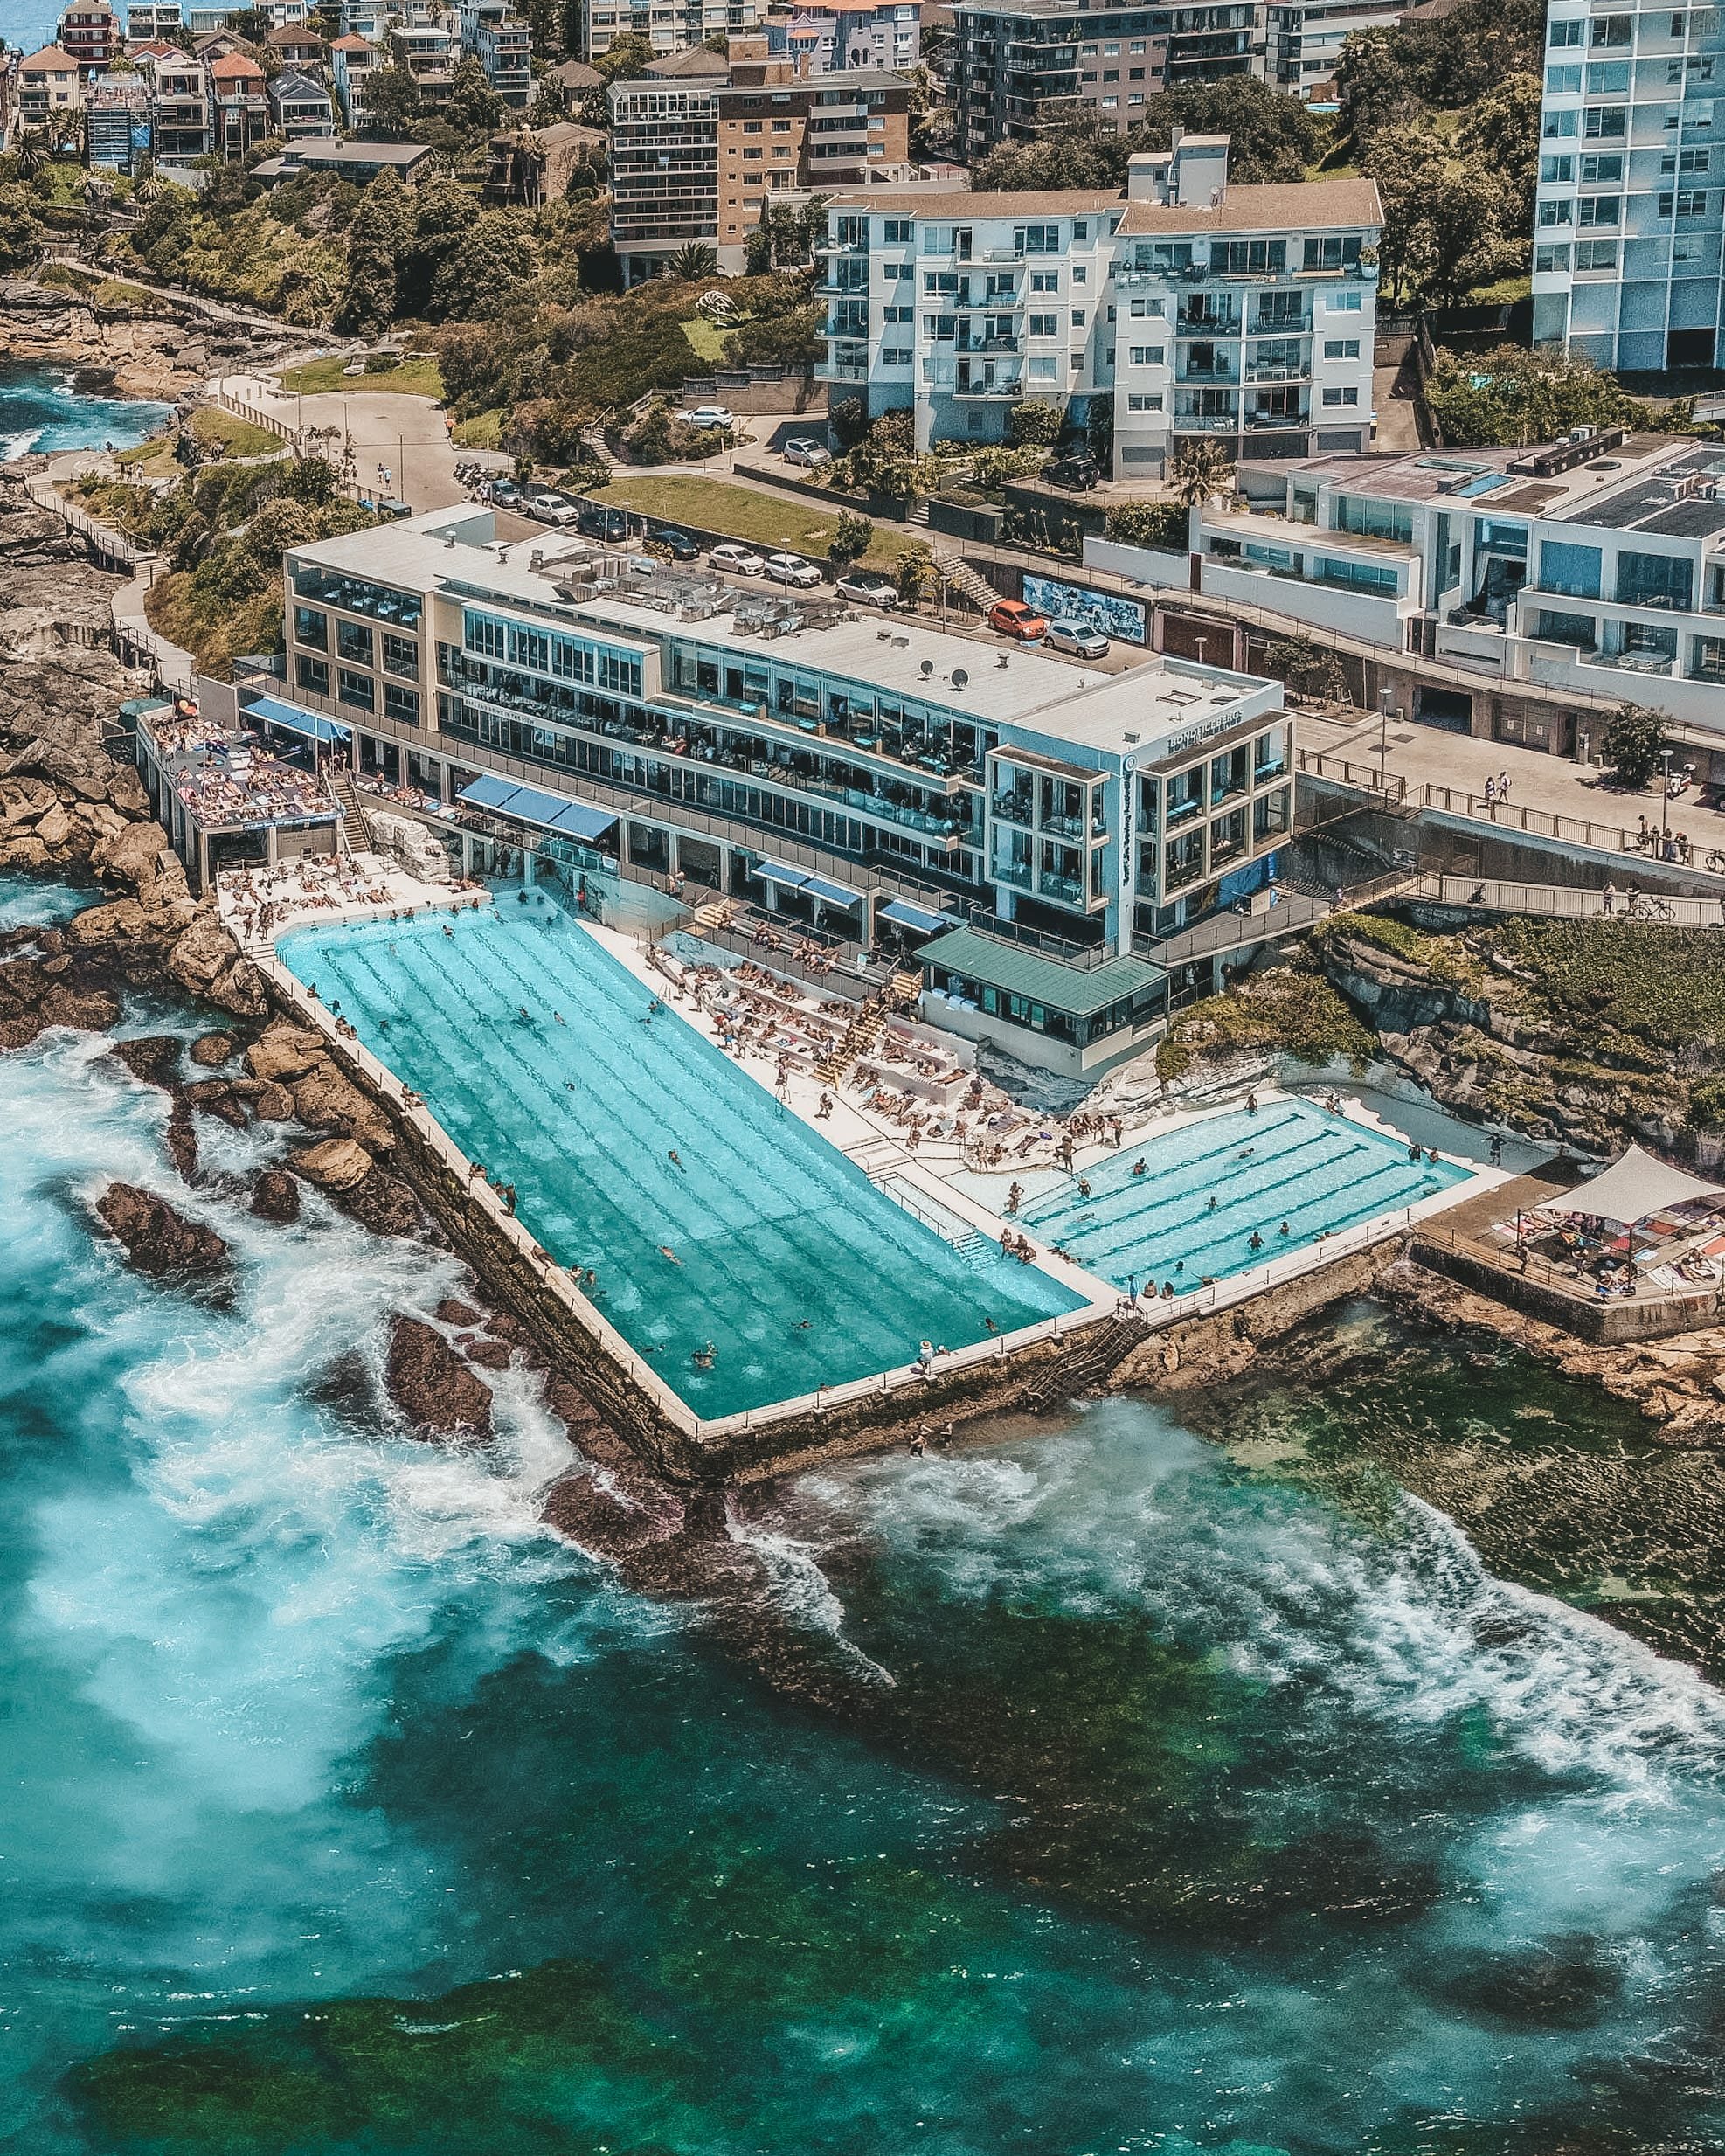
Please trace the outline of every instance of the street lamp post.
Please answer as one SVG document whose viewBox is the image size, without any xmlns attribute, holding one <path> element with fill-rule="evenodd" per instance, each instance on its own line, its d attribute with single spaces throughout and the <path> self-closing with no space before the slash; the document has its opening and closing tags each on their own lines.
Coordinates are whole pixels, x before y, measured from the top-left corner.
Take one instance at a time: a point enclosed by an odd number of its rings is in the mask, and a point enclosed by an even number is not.
<svg viewBox="0 0 1725 2156">
<path fill-rule="evenodd" d="M 1668 856 L 1670 785 L 1671 771 L 1674 751 L 1669 746 L 1661 751 L 1663 778 L 1661 858 Z"/>
<path fill-rule="evenodd" d="M 1383 790 L 1387 783 L 1387 725 L 1393 704 L 1394 690 L 1386 686 L 1379 691 L 1381 718 L 1380 738 L 1380 769 L 1379 779 L 1380 789 Z"/>
</svg>

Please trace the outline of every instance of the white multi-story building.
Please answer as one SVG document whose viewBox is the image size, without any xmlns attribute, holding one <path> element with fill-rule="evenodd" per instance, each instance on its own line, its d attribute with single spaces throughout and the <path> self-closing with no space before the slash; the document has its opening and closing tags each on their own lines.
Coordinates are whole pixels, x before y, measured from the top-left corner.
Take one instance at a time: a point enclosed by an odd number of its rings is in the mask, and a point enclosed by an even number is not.
<svg viewBox="0 0 1725 2156">
<path fill-rule="evenodd" d="M 920 56 L 920 9 L 916 0 L 804 0 L 787 17 L 769 24 L 767 35 L 774 51 L 783 51 L 803 76 L 854 69 L 907 72 L 918 66 Z"/>
<path fill-rule="evenodd" d="M 634 34 L 648 38 L 660 58 L 701 45 L 709 36 L 759 32 L 764 19 L 765 0 L 587 0 L 582 15 L 580 57 L 590 60 L 601 57 L 619 37 Z"/>
<path fill-rule="evenodd" d="M 1156 475 L 1182 437 L 1216 435 L 1237 456 L 1268 458 L 1369 445 L 1379 201 L 1369 180 L 1236 187 L 1227 181 L 1228 138 L 1176 135 L 1172 151 L 1134 156 L 1126 190 L 1015 196 L 901 186 L 888 197 L 835 195 L 828 210 L 827 378 L 864 386 L 869 414 L 911 407 L 918 441 L 1001 440 L 1013 404 L 1026 397 L 1063 405 L 1076 421 L 1100 398 L 1112 404 L 1116 469 L 1124 475 Z"/>
<path fill-rule="evenodd" d="M 1722 237 L 1725 233 L 1725 17 L 1718 7 L 1590 7 L 1584 0 L 1552 0 L 1548 14 L 1533 279 L 1534 343 L 1568 345 L 1608 367 L 1630 371 L 1715 366 L 1720 349 Z"/>
<path fill-rule="evenodd" d="M 181 0 L 136 0 L 127 8 L 127 41 L 135 44 L 153 42 L 183 28 L 183 11 Z"/>
<path fill-rule="evenodd" d="M 1204 595 L 1319 632 L 1440 662 L 1415 684 L 1410 716 L 1418 720 L 1562 753 L 1581 753 L 1583 733 L 1597 746 L 1604 712 L 1626 700 L 1661 709 L 1673 719 L 1720 741 L 1715 765 L 1725 770 L 1725 448 L 1690 439 L 1578 429 L 1576 438 L 1529 449 L 1438 451 L 1392 458 L 1330 455 L 1290 467 L 1282 497 L 1245 510 L 1218 502 L 1193 515 L 1190 539 Z M 1186 555 L 1150 562 L 1140 551 L 1091 540 L 1086 564 L 1156 582 L 1188 582 Z M 1518 683 L 1558 696 L 1519 697 Z"/>
<path fill-rule="evenodd" d="M 459 0 L 463 52 L 479 59 L 490 86 L 511 108 L 524 109 L 531 101 L 530 38 L 528 25 L 516 18 L 509 0 Z"/>
<path fill-rule="evenodd" d="M 1022 648 L 1004 654 L 911 620 L 862 617 L 828 596 L 729 590 L 710 575 L 667 569 L 643 581 L 566 536 L 544 535 L 544 544 L 498 540 L 490 515 L 463 507 L 293 550 L 286 556 L 286 674 L 253 711 L 264 722 L 339 745 L 362 771 L 489 811 L 516 847 L 549 835 L 604 851 L 622 869 L 677 876 L 872 951 L 909 939 L 950 1029 L 997 1040 L 1023 1059 L 1079 1075 L 1140 1050 L 1161 1026 L 1175 954 L 1161 942 L 1198 915 L 1216 914 L 1230 950 L 1250 940 L 1251 897 L 1272 898 L 1276 857 L 1292 836 L 1294 746 L 1279 683 L 1150 653 L 1120 673 Z"/>
</svg>

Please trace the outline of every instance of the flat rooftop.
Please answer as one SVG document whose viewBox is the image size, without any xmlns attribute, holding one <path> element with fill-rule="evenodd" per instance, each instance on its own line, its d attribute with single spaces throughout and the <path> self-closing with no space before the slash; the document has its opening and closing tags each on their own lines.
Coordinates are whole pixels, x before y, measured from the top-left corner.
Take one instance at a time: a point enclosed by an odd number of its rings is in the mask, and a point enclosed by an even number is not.
<svg viewBox="0 0 1725 2156">
<path fill-rule="evenodd" d="M 1262 714 L 1279 703 L 1279 685 L 1260 677 L 1153 654 L 1120 672 L 1109 672 L 1034 648 L 986 644 L 900 617 L 838 608 L 830 590 L 802 595 L 758 584 L 724 589 L 729 606 L 699 619 L 683 619 L 646 599 L 662 585 L 666 596 L 713 581 L 699 572 L 669 570 L 575 600 L 568 596 L 572 570 L 602 558 L 606 551 L 570 534 L 534 527 L 531 539 L 497 540 L 490 511 L 447 509 L 292 550 L 295 560 L 331 572 L 426 594 L 521 603 L 650 650 L 675 640 L 792 664 L 932 702 L 983 724 L 1013 725 L 1069 746 L 1117 757 L 1150 749 L 1195 727 L 1209 734 Z M 777 632 L 765 634 L 756 618 L 764 606 L 779 615 Z"/>
<path fill-rule="evenodd" d="M 1304 461 L 1287 468 L 1295 475 L 1364 495 L 1416 503 L 1446 498 L 1496 513 L 1675 537 L 1705 538 L 1725 530 L 1725 492 L 1716 500 L 1684 489 L 1725 481 L 1725 446 L 1644 433 L 1556 475 L 1537 477 L 1507 468 L 1534 453 L 1528 448 L 1507 447 L 1440 451 L 1388 458 L 1339 454 Z"/>
</svg>

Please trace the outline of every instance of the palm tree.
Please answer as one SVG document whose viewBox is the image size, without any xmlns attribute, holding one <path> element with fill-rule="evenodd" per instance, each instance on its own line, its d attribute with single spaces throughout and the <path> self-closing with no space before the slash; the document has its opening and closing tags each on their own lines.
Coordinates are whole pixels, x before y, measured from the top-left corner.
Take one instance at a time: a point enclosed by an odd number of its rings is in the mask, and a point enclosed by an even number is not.
<svg viewBox="0 0 1725 2156">
<path fill-rule="evenodd" d="M 1201 508 L 1217 495 L 1232 490 L 1235 468 L 1219 442 L 1211 438 L 1202 436 L 1184 441 L 1169 460 L 1166 474 L 1175 496 L 1188 508 Z"/>
<path fill-rule="evenodd" d="M 715 247 L 702 242 L 686 241 L 668 260 L 665 271 L 672 278 L 685 281 L 696 281 L 717 274 L 718 257 Z"/>
<path fill-rule="evenodd" d="M 18 177 L 26 180 L 35 177 L 48 160 L 52 146 L 50 132 L 45 126 L 22 131 L 15 145 L 14 155 Z"/>
</svg>

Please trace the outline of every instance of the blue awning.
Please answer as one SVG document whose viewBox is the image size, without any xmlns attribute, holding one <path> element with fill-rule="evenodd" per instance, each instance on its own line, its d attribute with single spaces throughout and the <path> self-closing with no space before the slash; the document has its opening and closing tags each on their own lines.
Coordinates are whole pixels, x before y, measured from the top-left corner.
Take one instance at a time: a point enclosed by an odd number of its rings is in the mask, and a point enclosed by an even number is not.
<svg viewBox="0 0 1725 2156">
<path fill-rule="evenodd" d="M 612 828 L 617 821 L 616 815 L 538 789 L 524 787 L 494 774 L 483 774 L 463 790 L 459 798 L 462 803 L 484 808 L 558 835 L 585 841 L 596 840 Z"/>
<path fill-rule="evenodd" d="M 792 868 L 769 859 L 763 859 L 757 863 L 754 873 L 762 879 L 779 884 L 787 888 L 800 889 L 810 880 L 807 871 Z"/>
<path fill-rule="evenodd" d="M 350 734 L 350 728 L 267 696 L 243 707 L 240 716 L 270 724 L 283 727 L 320 742 L 348 741 Z"/>
<path fill-rule="evenodd" d="M 895 898 L 878 908 L 879 918 L 918 933 L 933 933 L 953 924 L 950 918 L 941 913 L 925 909 L 903 899 Z"/>
<path fill-rule="evenodd" d="M 818 876 L 809 876 L 800 887 L 804 895 L 839 906 L 850 906 L 861 903 L 863 894 L 843 885 Z"/>
</svg>

